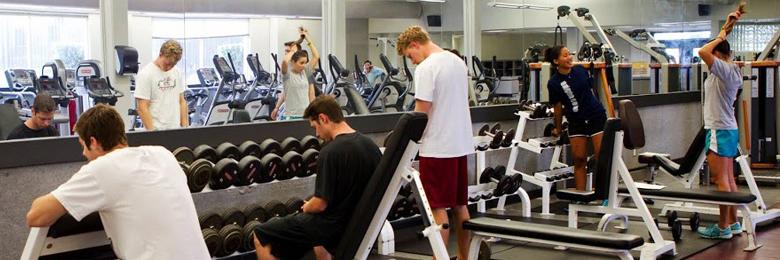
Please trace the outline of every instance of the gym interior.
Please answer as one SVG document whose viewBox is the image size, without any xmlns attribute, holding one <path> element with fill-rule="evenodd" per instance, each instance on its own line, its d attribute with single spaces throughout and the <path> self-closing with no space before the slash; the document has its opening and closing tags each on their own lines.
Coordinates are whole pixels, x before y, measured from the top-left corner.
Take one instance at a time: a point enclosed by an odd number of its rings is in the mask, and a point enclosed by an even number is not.
<svg viewBox="0 0 780 260">
<path fill-rule="evenodd" d="M 304 79 L 313 89 L 310 96 L 334 96 L 349 127 L 371 139 L 383 153 L 352 213 L 344 212 L 350 223 L 340 232 L 340 242 L 327 252 L 335 259 L 522 259 L 778 259 L 780 208 L 773 207 L 780 195 L 778 102 L 774 98 L 779 86 L 780 0 L 299 0 L 273 1 L 251 0 L 0 0 L 0 67 L 7 80 L 0 80 L 0 223 L 4 242 L 0 244 L 0 259 L 122 259 L 118 241 L 107 234 L 100 210 L 78 220 L 66 212 L 51 225 L 31 226 L 28 221 L 34 199 L 56 190 L 89 163 L 76 124 L 85 112 L 107 105 L 120 114 L 129 146 L 162 146 L 180 165 L 171 174 L 184 175 L 197 216 L 198 231 L 211 259 L 259 259 L 254 230 L 275 219 L 302 213 L 317 189 L 320 155 L 329 145 L 308 119 L 293 115 L 292 95 L 285 95 L 299 47 L 308 55 Z M 445 106 L 455 117 L 470 118 L 467 161 L 467 208 L 471 219 L 459 224 L 452 209 L 449 224 L 437 224 L 420 175 L 425 136 L 440 134 L 425 128 L 434 112 L 422 110 L 416 89 L 435 83 L 406 50 L 402 35 L 411 26 L 420 26 L 434 45 L 453 52 L 465 63 L 467 84 L 446 86 L 442 91 L 462 93 L 469 113 Z M 590 138 L 572 133 L 581 130 L 568 114 L 577 101 L 560 99 L 554 83 L 564 81 L 558 57 L 547 56 L 554 47 L 571 56 L 572 71 L 579 71 L 606 118 Z M 180 48 L 171 83 L 181 88 L 181 99 L 174 99 L 176 125 L 165 129 L 157 120 L 154 98 L 140 92 L 152 81 L 142 75 L 148 66 L 158 68 L 172 39 Z M 740 82 L 730 84 L 736 95 L 709 96 L 705 91 L 722 78 L 712 64 L 728 64 Z M 733 156 L 720 157 L 721 133 L 709 123 L 712 117 L 733 119 Z M 736 228 L 719 226 L 722 207 L 734 210 Z M 42 120 L 38 97 L 49 96 L 55 108 Z M 10 139 L 22 129 L 39 137 L 41 121 L 50 132 L 46 137 Z M 723 192 L 716 176 L 733 179 L 737 188 Z M 708 108 L 716 99 L 730 104 L 716 116 Z M 714 55 L 713 44 L 729 41 L 731 52 Z M 469 233 L 465 257 L 456 236 Z M 721 236 L 704 238 L 700 231 L 712 226 Z M 321 258 L 315 251 L 304 254 L 305 259 Z M 581 179 L 586 189 L 576 190 Z"/>
</svg>

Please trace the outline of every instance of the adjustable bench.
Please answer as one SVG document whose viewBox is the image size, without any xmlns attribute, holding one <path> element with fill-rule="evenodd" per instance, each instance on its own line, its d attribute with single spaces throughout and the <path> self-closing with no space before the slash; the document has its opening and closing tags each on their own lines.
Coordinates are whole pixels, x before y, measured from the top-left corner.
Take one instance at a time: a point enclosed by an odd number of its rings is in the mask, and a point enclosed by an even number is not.
<svg viewBox="0 0 780 260">
<path fill-rule="evenodd" d="M 639 163 L 647 164 L 650 169 L 650 182 L 654 184 L 655 179 L 658 167 L 667 173 L 678 178 L 682 178 L 687 174 L 687 178 L 681 180 L 682 184 L 687 188 L 691 188 L 695 178 L 698 176 L 698 172 L 701 168 L 706 158 L 705 150 L 705 129 L 701 128 L 694 139 L 682 160 L 682 164 L 678 164 L 671 160 L 669 154 L 665 154 L 648 152 L 641 153 L 637 157 Z"/>
<path fill-rule="evenodd" d="M 22 253 L 21 259 L 25 260 L 42 259 L 76 259 L 116 257 L 110 246 L 111 244 L 109 239 L 104 231 L 100 217 L 98 213 L 92 213 L 80 221 L 77 221 L 69 214 L 62 217 L 50 227 L 32 228 Z"/>
<path fill-rule="evenodd" d="M 758 199 L 756 195 L 750 193 L 738 192 L 726 192 L 699 190 L 683 189 L 673 189 L 668 187 L 659 190 L 639 189 L 639 193 L 645 198 L 678 201 L 688 203 L 699 203 L 723 206 L 733 206 L 742 212 L 744 226 L 748 235 L 748 245 L 743 249 L 746 251 L 753 251 L 762 246 L 756 244 L 755 223 L 754 219 L 750 211 L 749 205 Z M 619 113 L 621 117 L 626 134 L 625 145 L 627 149 L 638 149 L 644 146 L 645 141 L 641 118 L 633 103 L 629 100 L 621 100 L 619 106 Z M 618 190 L 620 198 L 616 201 L 619 205 L 623 200 L 629 196 L 630 190 L 627 188 L 622 188 Z M 637 199 L 632 199 L 636 203 Z"/>
</svg>

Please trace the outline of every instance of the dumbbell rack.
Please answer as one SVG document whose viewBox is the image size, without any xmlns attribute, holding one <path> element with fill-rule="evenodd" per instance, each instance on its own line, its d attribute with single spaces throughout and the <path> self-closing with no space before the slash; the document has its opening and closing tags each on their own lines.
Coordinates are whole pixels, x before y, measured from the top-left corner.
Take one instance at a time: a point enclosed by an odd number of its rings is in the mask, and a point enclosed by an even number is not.
<svg viewBox="0 0 780 260">
<path fill-rule="evenodd" d="M 507 149 L 516 149 L 516 144 L 513 142 L 512 146 L 502 148 L 485 150 L 483 151 L 477 150 L 475 153 L 476 157 L 477 175 L 477 184 L 468 186 L 468 194 L 479 194 L 481 198 L 476 202 L 477 206 L 477 211 L 481 213 L 486 213 L 486 199 L 480 195 L 487 193 L 496 189 L 497 185 L 496 183 L 479 183 L 481 175 L 486 167 L 486 152 Z M 522 217 L 530 217 L 530 197 L 524 189 L 520 188 L 513 194 L 504 194 L 498 197 L 497 205 L 495 209 L 501 211 L 505 210 L 506 198 L 511 195 L 518 195 L 520 198 L 522 206 Z M 483 137 L 475 137 L 475 145 L 480 142 Z M 508 172 L 508 176 L 516 173 Z"/>
<path fill-rule="evenodd" d="M 549 176 L 556 173 L 573 172 L 573 167 L 560 162 L 560 157 L 565 145 L 555 145 L 553 148 L 553 154 L 548 167 L 549 170 L 532 174 L 515 170 L 516 161 L 519 154 L 519 149 L 523 149 L 534 153 L 540 155 L 547 149 L 551 149 L 551 147 L 542 148 L 539 139 L 531 139 L 527 141 L 522 140 L 526 125 L 528 121 L 546 120 L 548 118 L 531 118 L 531 114 L 525 111 L 519 111 L 514 114 L 519 116 L 515 138 L 511 147 L 511 151 L 507 165 L 507 171 L 516 174 L 524 174 L 523 180 L 533 184 L 542 188 L 542 216 L 551 216 L 555 214 L 550 213 L 550 195 L 553 185 L 560 182 L 565 185 L 566 178 L 551 180 L 547 180 Z M 520 190 L 523 190 L 521 186 Z"/>
</svg>

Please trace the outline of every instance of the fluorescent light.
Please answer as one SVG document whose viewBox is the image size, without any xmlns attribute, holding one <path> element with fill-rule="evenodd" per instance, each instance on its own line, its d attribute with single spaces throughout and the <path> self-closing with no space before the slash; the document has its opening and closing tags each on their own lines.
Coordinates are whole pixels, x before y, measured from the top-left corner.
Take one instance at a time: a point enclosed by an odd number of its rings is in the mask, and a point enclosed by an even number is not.
<svg viewBox="0 0 780 260">
<path fill-rule="evenodd" d="M 489 8 L 490 7 L 498 8 L 517 9 L 539 10 L 552 10 L 553 8 L 554 7 L 536 5 L 526 4 L 511 3 L 501 2 L 496 2 L 495 0 L 488 3 Z"/>
<path fill-rule="evenodd" d="M 498 29 L 494 30 L 489 30 L 483 31 L 486 33 L 500 33 L 507 32 L 510 30 L 506 29 Z"/>
<path fill-rule="evenodd" d="M 445 0 L 419 0 L 419 2 L 423 2 L 436 3 L 444 3 L 447 1 Z"/>
</svg>

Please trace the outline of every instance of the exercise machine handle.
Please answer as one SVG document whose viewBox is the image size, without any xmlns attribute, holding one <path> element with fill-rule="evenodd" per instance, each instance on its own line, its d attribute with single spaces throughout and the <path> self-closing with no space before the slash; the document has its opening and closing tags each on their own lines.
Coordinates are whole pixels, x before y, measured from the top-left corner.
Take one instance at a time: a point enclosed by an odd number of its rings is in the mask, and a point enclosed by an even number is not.
<svg viewBox="0 0 780 260">
<path fill-rule="evenodd" d="M 393 67 L 392 63 L 390 63 L 390 62 L 386 55 L 382 53 L 381 55 L 380 53 L 380 59 L 387 72 L 389 76 L 394 76 L 398 74 L 399 72 L 397 68 Z"/>
</svg>

